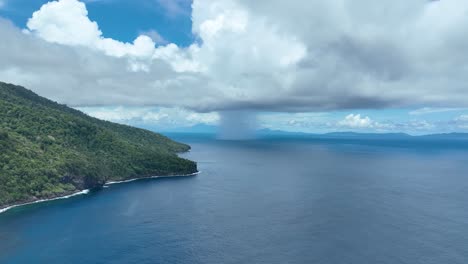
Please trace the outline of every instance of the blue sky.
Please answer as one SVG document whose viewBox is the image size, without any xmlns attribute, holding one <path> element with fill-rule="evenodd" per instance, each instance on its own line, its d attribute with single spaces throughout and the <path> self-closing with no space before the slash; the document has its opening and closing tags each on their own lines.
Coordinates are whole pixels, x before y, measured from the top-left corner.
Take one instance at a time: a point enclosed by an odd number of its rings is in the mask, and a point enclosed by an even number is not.
<svg viewBox="0 0 468 264">
<path fill-rule="evenodd" d="M 468 23 L 468 3 L 456 0 L 410 3 L 386 0 L 379 3 L 370 2 L 365 5 L 346 0 L 319 2 L 298 0 L 298 5 L 287 5 L 284 1 L 254 2 L 243 0 L 133 0 L 62 0 L 58 1 L 36 0 L 0 0 L 0 17 L 13 23 L 16 28 L 0 20 L 0 32 L 7 41 L 1 44 L 0 80 L 21 84 L 44 96 L 77 108 L 91 115 L 108 120 L 165 131 L 202 124 L 218 126 L 229 112 L 256 119 L 255 127 L 318 133 L 337 131 L 380 132 L 402 132 L 417 134 L 468 132 L 468 78 L 464 31 Z"/>
<path fill-rule="evenodd" d="M 106 36 L 126 42 L 131 42 L 142 32 L 154 30 L 158 32 L 169 42 L 177 43 L 182 46 L 188 46 L 194 41 L 194 37 L 191 31 L 191 1 L 170 1 L 146 0 L 87 0 L 86 2 L 90 20 L 99 22 L 99 26 Z M 25 28 L 27 21 L 31 16 L 34 11 L 38 10 L 41 6 L 50 1 L 46 0 L 5 0 L 5 5 L 0 11 L 0 15 L 12 21 L 21 28 Z M 170 2 L 174 2 L 176 4 L 166 4 Z"/>
</svg>

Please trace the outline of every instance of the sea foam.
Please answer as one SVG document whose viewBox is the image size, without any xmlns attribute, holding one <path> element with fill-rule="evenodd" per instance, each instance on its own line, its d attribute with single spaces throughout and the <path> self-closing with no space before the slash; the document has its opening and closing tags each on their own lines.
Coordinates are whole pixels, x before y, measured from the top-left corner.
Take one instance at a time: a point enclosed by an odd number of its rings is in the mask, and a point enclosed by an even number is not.
<svg viewBox="0 0 468 264">
<path fill-rule="evenodd" d="M 14 205 L 1 209 L 0 208 L 0 213 L 3 213 L 13 208 L 33 204 L 40 203 L 44 202 L 57 200 L 70 198 L 75 196 L 88 194 L 90 190 L 82 190 L 84 191 L 77 192 L 69 195 L 63 196 L 58 197 L 49 199 L 43 199 L 31 202 L 20 204 Z"/>
<path fill-rule="evenodd" d="M 58 197 L 50 199 L 43 199 L 27 203 L 20 204 L 16 205 L 14 205 L 1 209 L 0 210 L 0 214 L 5 212 L 13 208 L 14 208 L 27 205 L 56 200 L 65 199 L 75 196 L 88 194 L 90 190 L 85 190 L 78 192 L 65 196 Z M 185 177 L 198 175 L 198 174 L 202 173 L 199 171 L 191 174 L 182 175 L 164 176 L 153 176 L 141 178 L 136 178 L 127 180 L 119 181 L 111 181 L 106 183 L 104 187 L 111 185 L 130 182 L 145 179 L 163 178 L 166 177 Z"/>
<path fill-rule="evenodd" d="M 179 175 L 160 176 L 153 176 L 138 178 L 131 179 L 119 181 L 110 181 L 105 184 L 105 186 L 107 186 L 117 184 L 126 183 L 140 180 L 149 179 L 163 178 L 170 177 L 186 177 L 193 176 L 197 175 L 201 173 L 201 171 L 197 171 L 197 172 L 191 174 Z"/>
</svg>

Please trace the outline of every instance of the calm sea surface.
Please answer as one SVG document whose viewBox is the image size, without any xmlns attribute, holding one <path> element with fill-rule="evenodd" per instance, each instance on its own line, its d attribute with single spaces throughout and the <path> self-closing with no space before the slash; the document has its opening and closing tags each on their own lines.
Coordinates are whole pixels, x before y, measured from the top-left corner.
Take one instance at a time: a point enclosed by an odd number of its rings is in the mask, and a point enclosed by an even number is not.
<svg viewBox="0 0 468 264">
<path fill-rule="evenodd" d="M 295 139 L 274 139 L 243 142 L 226 142 L 200 137 L 179 136 L 175 138 L 192 145 L 192 151 L 182 156 L 197 161 L 202 173 L 194 177 L 164 178 L 113 185 L 100 191 L 73 198 L 17 208 L 0 215 L 0 263 L 269 263 L 353 263 L 468 264 L 468 148 L 455 144 L 448 146 L 435 142 L 414 143 L 408 142 L 390 143 L 376 140 L 367 142 Z"/>
</svg>

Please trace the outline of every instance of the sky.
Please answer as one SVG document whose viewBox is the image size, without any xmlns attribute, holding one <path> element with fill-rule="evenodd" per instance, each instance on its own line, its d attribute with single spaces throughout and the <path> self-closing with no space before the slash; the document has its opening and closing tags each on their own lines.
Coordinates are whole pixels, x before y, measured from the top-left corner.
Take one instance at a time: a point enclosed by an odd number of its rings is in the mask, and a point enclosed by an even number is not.
<svg viewBox="0 0 468 264">
<path fill-rule="evenodd" d="M 341 131 L 372 132 L 403 132 L 413 134 L 468 132 L 468 40 L 466 36 L 468 25 L 468 2 L 463 0 L 396 0 L 332 0 L 328 1 L 232 0 L 80 0 L 0 0 L 0 80 L 25 86 L 38 94 L 73 107 L 98 118 L 163 131 L 169 131 L 197 125 L 239 127 L 251 122 L 255 128 L 317 133 Z"/>
</svg>

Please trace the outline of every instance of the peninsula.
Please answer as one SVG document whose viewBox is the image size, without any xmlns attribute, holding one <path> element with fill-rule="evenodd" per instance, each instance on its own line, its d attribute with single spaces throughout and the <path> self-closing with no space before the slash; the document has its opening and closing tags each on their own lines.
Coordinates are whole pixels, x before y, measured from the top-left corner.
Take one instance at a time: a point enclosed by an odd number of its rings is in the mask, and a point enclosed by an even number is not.
<svg viewBox="0 0 468 264">
<path fill-rule="evenodd" d="M 188 151 L 190 146 L 176 142 L 162 135 L 141 129 L 96 119 L 74 109 L 42 97 L 23 87 L 0 82 L 0 209 L 13 205 L 66 196 L 88 189 L 98 188 L 110 181 L 118 181 L 155 176 L 187 175 L 197 172 L 197 163 L 178 157 L 177 153 Z"/>
</svg>

